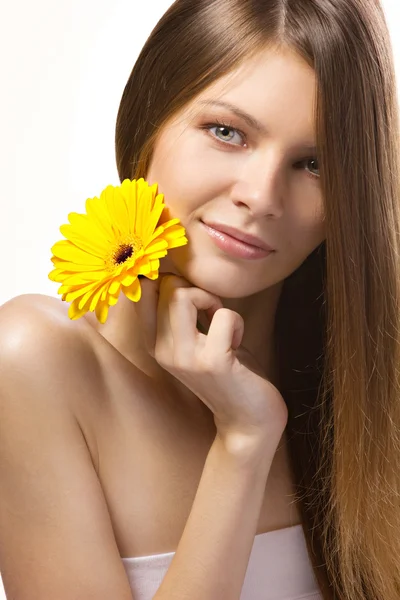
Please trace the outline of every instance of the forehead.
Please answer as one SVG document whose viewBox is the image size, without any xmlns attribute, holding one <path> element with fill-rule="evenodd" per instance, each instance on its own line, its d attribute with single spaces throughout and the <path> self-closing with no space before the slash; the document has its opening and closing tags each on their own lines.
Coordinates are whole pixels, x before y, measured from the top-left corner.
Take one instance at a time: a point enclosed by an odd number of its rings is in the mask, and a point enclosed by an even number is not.
<svg viewBox="0 0 400 600">
<path fill-rule="evenodd" d="M 315 138 L 314 133 L 316 91 L 316 79 L 314 70 L 297 54 L 293 51 L 272 49 L 268 48 L 243 62 L 231 72 L 213 83 L 190 102 L 183 111 L 186 117 L 194 116 L 200 112 L 213 108 L 212 101 L 220 101 L 230 103 L 238 106 L 264 124 L 269 129 L 274 129 L 274 124 L 285 125 L 288 130 L 293 127 L 310 141 Z"/>
<path fill-rule="evenodd" d="M 316 89 L 315 71 L 297 54 L 293 51 L 288 50 L 266 49 L 247 59 L 229 73 L 223 76 L 213 83 L 196 97 L 191 103 L 194 107 L 199 101 L 204 100 L 211 96 L 233 93 L 255 101 L 259 98 L 261 102 L 267 100 L 280 99 L 295 100 L 300 96 L 307 100 L 313 99 Z"/>
</svg>

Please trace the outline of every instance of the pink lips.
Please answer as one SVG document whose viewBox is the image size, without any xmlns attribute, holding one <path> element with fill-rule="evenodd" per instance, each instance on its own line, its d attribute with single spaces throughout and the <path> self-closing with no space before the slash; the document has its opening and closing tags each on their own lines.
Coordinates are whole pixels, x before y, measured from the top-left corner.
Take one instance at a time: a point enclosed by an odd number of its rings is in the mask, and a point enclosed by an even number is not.
<svg viewBox="0 0 400 600">
<path fill-rule="evenodd" d="M 220 223 L 214 222 L 207 222 L 206 225 L 221 233 L 225 233 L 234 238 L 246 243 L 246 244 L 260 248 L 270 252 L 275 250 L 269 246 L 261 239 L 255 236 L 246 233 L 242 231 L 231 226 Z"/>
<path fill-rule="evenodd" d="M 253 245 L 234 237 L 223 231 L 208 225 L 201 221 L 201 224 L 217 246 L 226 252 L 236 257 L 248 259 L 259 259 L 264 258 L 271 254 L 274 250 Z M 247 240 L 250 239 L 254 242 L 254 238 L 246 235 L 240 232 L 241 237 L 246 237 Z M 230 231 L 238 231 L 230 228 Z M 225 225 L 223 229 L 228 229 Z M 258 239 L 256 243 L 260 243 Z"/>
</svg>

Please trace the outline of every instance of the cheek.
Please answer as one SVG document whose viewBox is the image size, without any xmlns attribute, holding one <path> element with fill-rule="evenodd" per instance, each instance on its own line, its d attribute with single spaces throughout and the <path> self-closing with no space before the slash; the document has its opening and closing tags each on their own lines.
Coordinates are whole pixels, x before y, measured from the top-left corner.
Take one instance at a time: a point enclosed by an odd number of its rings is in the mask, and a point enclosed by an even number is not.
<svg viewBox="0 0 400 600">
<path fill-rule="evenodd" d="M 309 233 L 305 241 L 304 249 L 304 253 L 308 256 L 310 254 L 325 240 L 326 236 L 325 228 L 322 222 L 315 223 L 311 229 L 310 227 Z"/>
<path fill-rule="evenodd" d="M 297 235 L 303 237 L 307 240 L 319 239 L 324 234 L 325 226 L 323 201 L 321 196 L 321 192 L 317 189 L 308 189 L 307 193 L 303 193 L 294 198 L 292 205 L 287 207 L 290 215 L 290 228 L 298 231 Z"/>
<path fill-rule="evenodd" d="M 291 212 L 290 218 L 290 222 L 286 222 L 283 228 L 284 232 L 283 237 L 286 238 L 288 252 L 288 256 L 297 262 L 298 260 L 302 261 L 322 243 L 326 237 L 326 229 L 323 212 L 320 210 L 320 206 L 313 205 L 313 207 L 302 205 L 301 209 Z"/>
<path fill-rule="evenodd" d="M 315 214 L 314 221 L 314 236 L 315 240 L 314 243 L 314 247 L 316 247 L 326 239 L 326 225 L 325 214 L 324 210 L 323 201 L 321 200 L 318 204 Z"/>
<path fill-rule="evenodd" d="M 303 232 L 303 237 L 304 243 L 301 245 L 305 248 L 306 252 L 311 252 L 325 239 L 326 235 L 324 223 L 320 220 L 316 222 L 315 220 L 310 223 L 308 228 Z"/>
<path fill-rule="evenodd" d="M 173 144 L 159 146 L 153 156 L 147 176 L 147 180 L 151 183 L 157 182 L 159 186 L 159 191 L 165 195 L 165 202 L 177 218 L 182 217 L 205 203 L 214 199 L 223 193 L 231 183 L 232 169 L 221 169 L 221 165 L 215 160 L 215 156 L 209 149 L 199 148 L 199 143 L 192 140 L 185 140 L 183 135 L 180 141 Z"/>
<path fill-rule="evenodd" d="M 162 166 L 162 170 L 165 177 L 173 178 L 176 184 L 182 191 L 186 193 L 190 191 L 196 195 L 203 194 L 208 195 L 210 191 L 216 190 L 229 183 L 232 173 L 232 169 L 227 168 L 212 149 L 207 146 L 202 138 L 197 134 L 193 134 L 176 142 L 174 146 L 170 147 L 169 153 L 164 155 L 165 157 Z"/>
</svg>

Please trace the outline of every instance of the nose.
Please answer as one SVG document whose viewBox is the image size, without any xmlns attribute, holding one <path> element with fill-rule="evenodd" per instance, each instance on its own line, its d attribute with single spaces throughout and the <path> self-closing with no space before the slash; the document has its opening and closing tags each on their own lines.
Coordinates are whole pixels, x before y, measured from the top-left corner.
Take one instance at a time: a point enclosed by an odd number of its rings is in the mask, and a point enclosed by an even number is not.
<svg viewBox="0 0 400 600">
<path fill-rule="evenodd" d="M 237 173 L 234 184 L 231 190 L 231 198 L 234 203 L 239 206 L 245 205 L 255 217 L 261 217 L 266 216 L 272 218 L 278 218 L 282 216 L 283 211 L 280 160 L 278 156 L 272 156 L 270 152 L 268 158 L 265 154 L 258 156 L 252 155 L 242 166 L 241 170 Z"/>
</svg>

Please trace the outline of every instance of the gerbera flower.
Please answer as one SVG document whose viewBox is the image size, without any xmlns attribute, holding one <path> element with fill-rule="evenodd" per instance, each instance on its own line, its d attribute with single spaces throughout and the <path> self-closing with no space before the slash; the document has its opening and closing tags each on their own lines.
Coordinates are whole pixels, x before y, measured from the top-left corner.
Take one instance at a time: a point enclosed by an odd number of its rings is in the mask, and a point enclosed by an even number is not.
<svg viewBox="0 0 400 600">
<path fill-rule="evenodd" d="M 141 288 L 138 275 L 143 275 L 152 280 L 157 279 L 160 260 L 169 250 L 186 244 L 185 230 L 178 218 L 167 220 L 168 210 L 163 201 L 165 196 L 158 193 L 158 184 L 150 185 L 143 179 L 134 180 L 125 179 L 120 186 L 108 185 L 98 197 L 86 199 L 86 214 L 70 213 L 68 217 L 69 223 L 61 226 L 60 231 L 66 239 L 55 243 L 51 250 L 53 254 L 51 259 L 55 268 L 49 274 L 49 280 L 62 283 L 58 291 L 64 301 L 71 302 L 68 313 L 70 319 L 76 319 L 93 310 L 101 324 L 106 322 L 109 306 L 116 305 L 121 290 L 131 301 L 138 302 L 141 297 Z"/>
</svg>

